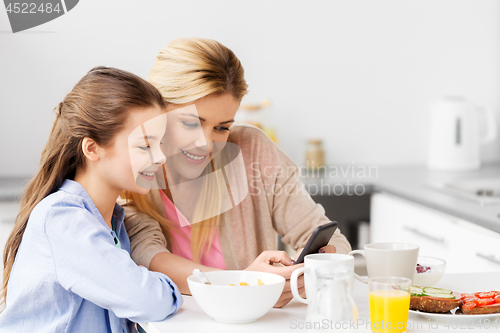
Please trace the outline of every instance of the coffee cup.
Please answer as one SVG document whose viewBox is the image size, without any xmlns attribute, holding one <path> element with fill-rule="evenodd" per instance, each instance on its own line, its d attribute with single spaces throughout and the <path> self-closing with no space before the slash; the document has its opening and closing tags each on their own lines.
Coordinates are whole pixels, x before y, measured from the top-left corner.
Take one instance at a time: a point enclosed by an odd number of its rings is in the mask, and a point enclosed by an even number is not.
<svg viewBox="0 0 500 333">
<path fill-rule="evenodd" d="M 319 267 L 327 266 L 332 267 L 337 267 L 344 266 L 349 267 L 352 271 L 354 268 L 354 257 L 345 254 L 327 253 L 318 253 L 314 254 L 310 254 L 304 257 L 304 266 L 296 269 L 293 272 L 290 279 L 292 295 L 302 303 L 309 304 L 312 294 L 315 289 L 316 279 L 315 270 Z M 304 274 L 304 279 L 306 295 L 307 298 L 304 298 L 299 295 L 297 284 L 297 280 L 302 271 Z"/>
<path fill-rule="evenodd" d="M 403 277 L 412 280 L 414 275 L 418 258 L 419 246 L 407 243 L 385 242 L 387 243 L 374 243 L 365 245 L 363 250 L 355 250 L 349 253 L 349 255 L 360 254 L 365 258 L 368 276 L 369 278 L 374 277 Z M 354 272 L 354 277 L 358 280 L 364 283 L 368 283 L 368 279 L 362 278 Z"/>
</svg>

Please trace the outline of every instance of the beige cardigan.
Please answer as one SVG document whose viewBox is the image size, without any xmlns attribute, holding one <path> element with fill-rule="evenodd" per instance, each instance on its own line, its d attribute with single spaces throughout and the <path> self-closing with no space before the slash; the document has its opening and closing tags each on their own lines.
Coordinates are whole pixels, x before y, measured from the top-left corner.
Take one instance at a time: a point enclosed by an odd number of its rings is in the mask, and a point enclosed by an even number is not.
<svg viewBox="0 0 500 333">
<path fill-rule="evenodd" d="M 277 234 L 282 235 L 282 241 L 296 249 L 304 247 L 307 240 L 316 227 L 329 222 L 323 207 L 315 203 L 305 189 L 303 184 L 299 179 L 299 171 L 295 163 L 282 152 L 278 146 L 256 127 L 243 125 L 232 125 L 228 141 L 237 144 L 241 150 L 245 166 L 249 193 L 240 204 L 222 214 L 219 229 L 219 235 L 224 261 L 227 269 L 243 269 L 250 265 L 263 250 L 277 250 Z M 124 205 L 126 213 L 125 223 L 131 243 L 131 256 L 135 262 L 148 268 L 153 257 L 160 252 L 170 252 L 171 248 L 161 230 L 159 223 L 148 215 Z M 338 229 L 329 242 L 337 248 L 337 253 L 348 253 L 352 248 L 343 234 Z M 153 190 L 150 194 L 157 205 L 163 205 L 158 190 Z M 279 188 L 286 188 L 286 191 L 279 192 Z"/>
</svg>

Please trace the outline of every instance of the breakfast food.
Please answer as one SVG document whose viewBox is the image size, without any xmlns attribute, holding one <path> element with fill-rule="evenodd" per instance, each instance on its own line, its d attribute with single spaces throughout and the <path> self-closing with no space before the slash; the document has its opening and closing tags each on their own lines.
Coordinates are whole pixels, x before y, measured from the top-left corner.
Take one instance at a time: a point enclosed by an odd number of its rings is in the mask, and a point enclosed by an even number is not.
<svg viewBox="0 0 500 333">
<path fill-rule="evenodd" d="M 500 313 L 500 292 L 496 291 L 482 292 L 478 292 L 471 294 L 463 293 L 465 294 L 453 293 L 450 289 L 432 288 L 424 288 L 412 286 L 411 290 L 410 309 L 424 312 L 439 313 L 445 313 L 458 308 L 465 314 L 469 315 L 480 314 L 489 314 Z"/>
<path fill-rule="evenodd" d="M 420 256 L 418 259 L 413 278 L 413 284 L 418 286 L 427 287 L 431 287 L 437 284 L 440 280 L 444 273 L 446 266 L 446 261 L 438 258 L 432 257 Z"/>
<path fill-rule="evenodd" d="M 419 264 L 417 264 L 416 269 L 417 274 L 419 274 L 427 272 L 431 270 L 431 267 L 427 266 L 423 266 Z"/>
<path fill-rule="evenodd" d="M 447 289 L 435 288 L 430 287 L 424 288 L 413 286 L 411 288 L 410 309 L 426 312 L 437 313 L 445 313 L 460 306 L 462 303 L 458 294 L 454 295 L 452 291 Z"/>
<path fill-rule="evenodd" d="M 239 286 L 248 286 L 250 285 L 246 282 L 243 282 L 243 281 L 239 283 Z M 264 283 L 259 279 L 257 279 L 257 285 L 264 285 Z M 230 286 L 237 286 L 234 284 L 230 284 Z"/>
<path fill-rule="evenodd" d="M 472 294 L 462 294 L 461 299 L 463 303 L 461 309 L 464 314 L 487 314 L 500 313 L 500 291 L 490 291 L 488 292 L 479 292 Z"/>
</svg>

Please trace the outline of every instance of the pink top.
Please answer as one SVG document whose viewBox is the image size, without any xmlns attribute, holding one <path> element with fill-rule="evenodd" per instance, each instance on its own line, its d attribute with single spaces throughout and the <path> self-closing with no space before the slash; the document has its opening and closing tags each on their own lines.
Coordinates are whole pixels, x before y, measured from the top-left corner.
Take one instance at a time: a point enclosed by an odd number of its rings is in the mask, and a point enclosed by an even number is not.
<svg viewBox="0 0 500 333">
<path fill-rule="evenodd" d="M 189 222 L 170 200 L 162 190 L 159 190 L 165 211 L 166 216 L 168 220 L 172 221 L 177 232 L 171 232 L 171 236 L 174 241 L 172 245 L 172 253 L 178 255 L 189 260 L 193 260 L 190 242 L 191 236 L 191 226 Z M 213 238 L 208 256 L 204 255 L 203 256 L 200 261 L 201 264 L 207 266 L 225 270 L 226 268 L 221 248 L 218 232 L 216 231 Z"/>
</svg>

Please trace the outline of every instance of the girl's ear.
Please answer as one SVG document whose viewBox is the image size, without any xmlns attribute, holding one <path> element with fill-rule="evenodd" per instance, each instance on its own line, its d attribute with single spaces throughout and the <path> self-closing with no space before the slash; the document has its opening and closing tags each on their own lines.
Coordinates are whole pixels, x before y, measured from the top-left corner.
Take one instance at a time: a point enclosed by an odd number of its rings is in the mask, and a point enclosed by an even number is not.
<svg viewBox="0 0 500 333">
<path fill-rule="evenodd" d="M 98 161 L 100 158 L 100 148 L 94 140 L 87 137 L 85 137 L 82 142 L 82 150 L 85 156 L 91 161 Z"/>
</svg>

